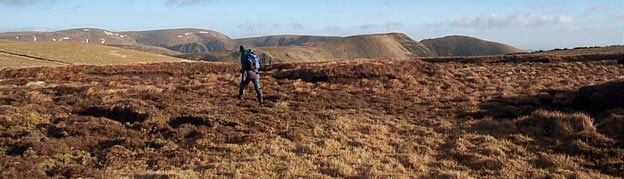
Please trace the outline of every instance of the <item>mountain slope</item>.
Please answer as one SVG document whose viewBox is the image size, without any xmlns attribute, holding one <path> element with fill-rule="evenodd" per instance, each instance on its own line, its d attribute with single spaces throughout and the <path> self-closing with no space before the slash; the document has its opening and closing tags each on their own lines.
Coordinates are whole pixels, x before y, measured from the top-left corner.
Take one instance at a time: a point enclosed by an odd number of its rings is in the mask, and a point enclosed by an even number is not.
<svg viewBox="0 0 624 179">
<path fill-rule="evenodd" d="M 139 44 L 163 47 L 172 50 L 184 53 L 203 52 L 214 52 L 232 50 L 236 48 L 237 44 L 229 37 L 221 33 L 209 30 L 199 29 L 169 29 L 165 30 L 142 31 L 126 32 L 123 34 L 127 34 Z"/>
<path fill-rule="evenodd" d="M 497 55 L 515 53 L 524 52 L 523 50 L 507 45 L 495 42 L 492 42 L 471 37 L 463 36 L 448 36 L 446 37 L 431 39 L 422 40 L 421 42 L 434 52 L 438 56 L 469 56 L 492 55 Z"/>
<path fill-rule="evenodd" d="M 235 40 L 238 44 L 243 45 L 250 47 L 260 47 L 279 46 L 283 46 L 302 45 L 306 43 L 315 42 L 323 42 L 341 38 L 342 37 L 330 36 L 317 36 L 295 35 L 277 35 L 273 36 L 266 36 L 250 38 L 237 39 Z"/>
<path fill-rule="evenodd" d="M 66 41 L 75 42 L 104 44 L 132 45 L 137 43 L 128 36 L 122 33 L 108 31 L 102 29 L 84 28 L 82 29 L 73 29 L 51 32 L 18 32 L 0 33 L 0 39 L 5 40 L 29 41 L 32 42 L 68 42 Z"/>
<path fill-rule="evenodd" d="M 540 51 L 531 53 L 529 54 L 548 55 L 576 55 L 597 54 L 607 54 L 620 53 L 624 53 L 624 45 L 610 45 L 612 46 L 598 47 L 579 47 L 571 49 L 558 49 L 547 51 Z"/>
<path fill-rule="evenodd" d="M 276 61 L 318 61 L 335 59 L 356 58 L 408 58 L 420 56 L 430 56 L 435 54 L 422 44 L 411 39 L 404 34 L 398 33 L 392 33 L 388 34 L 378 34 L 353 36 L 335 39 L 323 42 L 319 42 L 307 43 L 300 46 L 268 47 L 257 49 Z"/>
<path fill-rule="evenodd" d="M 136 44 L 138 45 L 107 45 L 109 46 L 122 48 L 139 51 L 145 52 L 162 55 L 170 56 L 174 56 L 182 54 L 181 52 L 171 50 L 166 48 L 154 46 L 144 45 Z"/>
<path fill-rule="evenodd" d="M 37 43 L 31 42 L 5 41 L 0 39 L 0 59 L 3 59 L 0 63 L 0 68 L 17 68 L 41 66 L 87 65 L 115 65 L 145 63 L 168 62 L 181 62 L 186 60 L 167 56 L 113 47 L 102 45 L 71 42 L 64 43 L 48 42 L 41 42 Z"/>
<path fill-rule="evenodd" d="M 172 29 L 145 31 L 114 32 L 101 29 L 86 28 L 82 29 L 74 29 L 51 32 L 18 32 L 0 33 L 0 39 L 5 40 L 30 41 L 41 42 L 71 42 L 94 43 L 108 45 L 120 45 L 124 46 L 145 45 L 161 47 L 184 53 L 203 52 L 211 52 L 232 50 L 236 48 L 237 44 L 232 39 L 225 35 L 214 31 L 201 29 Z"/>
<path fill-rule="evenodd" d="M 469 56 L 498 55 L 521 52 L 523 51 L 513 47 L 499 43 L 491 42 L 471 37 L 453 36 L 435 39 L 424 40 L 420 42 L 414 40 L 402 33 L 391 33 L 387 34 L 380 34 L 362 35 L 346 37 L 331 37 L 324 39 L 317 37 L 310 37 L 304 40 L 303 36 L 279 36 L 261 37 L 249 39 L 239 39 L 238 42 L 254 48 L 262 58 L 269 61 L 280 62 L 321 61 L 339 59 L 368 58 L 392 58 L 401 59 L 419 57 L 454 56 Z M 220 52 L 213 53 L 211 52 L 205 53 L 188 54 L 178 55 L 177 57 L 194 60 L 215 61 L 223 61 L 236 62 L 238 54 L 235 52 L 228 53 Z"/>
<path fill-rule="evenodd" d="M 282 35 L 237 39 L 233 39 L 221 33 L 209 30 L 188 28 L 144 31 L 114 32 L 101 29 L 86 28 L 82 29 L 74 29 L 52 32 L 22 32 L 0 33 L 0 39 L 24 41 L 71 42 L 94 43 L 107 45 L 166 55 L 181 57 L 197 60 L 222 61 L 236 61 L 235 54 L 240 44 L 255 48 L 267 58 L 282 62 L 291 61 L 315 61 L 351 58 L 405 58 L 439 56 L 464 56 L 497 55 L 522 52 L 522 50 L 504 44 L 463 36 L 451 36 L 440 38 L 424 40 L 420 42 L 414 40 L 404 34 L 398 33 L 362 35 L 345 37 L 325 36 L 312 36 Z"/>
</svg>

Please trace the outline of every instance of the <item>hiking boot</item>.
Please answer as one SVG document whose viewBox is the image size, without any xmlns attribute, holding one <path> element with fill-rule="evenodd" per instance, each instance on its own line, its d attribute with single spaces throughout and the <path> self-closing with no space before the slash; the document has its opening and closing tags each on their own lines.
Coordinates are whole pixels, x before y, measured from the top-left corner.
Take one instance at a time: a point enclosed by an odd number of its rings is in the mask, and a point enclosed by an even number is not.
<svg viewBox="0 0 624 179">
<path fill-rule="evenodd" d="M 262 95 L 258 95 L 257 98 L 258 102 L 261 104 L 265 103 L 264 102 Z"/>
<path fill-rule="evenodd" d="M 244 97 L 240 94 L 235 97 L 238 99 L 242 99 Z"/>
</svg>

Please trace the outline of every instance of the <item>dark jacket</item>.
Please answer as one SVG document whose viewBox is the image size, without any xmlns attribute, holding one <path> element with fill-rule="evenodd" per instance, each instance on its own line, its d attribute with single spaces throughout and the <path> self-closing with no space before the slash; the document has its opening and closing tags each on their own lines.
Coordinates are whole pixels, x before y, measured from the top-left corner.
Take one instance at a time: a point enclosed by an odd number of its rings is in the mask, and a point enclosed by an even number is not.
<svg viewBox="0 0 624 179">
<path fill-rule="evenodd" d="M 242 46 L 240 47 L 241 53 L 241 68 L 242 66 L 241 72 L 243 75 L 244 80 L 252 80 L 259 79 L 260 77 L 259 73 L 258 75 L 258 70 L 253 70 L 252 65 L 253 65 L 248 59 L 248 55 L 249 55 L 246 51 L 246 49 Z"/>
<path fill-rule="evenodd" d="M 246 58 L 247 48 L 246 50 L 245 46 L 241 45 L 239 50 L 241 57 L 240 56 L 241 62 L 245 60 L 246 60 L 247 56 Z"/>
</svg>

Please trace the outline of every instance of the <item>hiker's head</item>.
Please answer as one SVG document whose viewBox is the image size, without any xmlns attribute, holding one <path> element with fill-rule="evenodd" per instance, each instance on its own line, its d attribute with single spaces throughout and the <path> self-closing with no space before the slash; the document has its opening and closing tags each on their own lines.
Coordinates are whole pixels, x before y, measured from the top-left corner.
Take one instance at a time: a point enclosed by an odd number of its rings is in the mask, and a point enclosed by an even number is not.
<svg viewBox="0 0 624 179">
<path fill-rule="evenodd" d="M 240 52 L 245 52 L 245 47 L 242 45 L 241 44 L 239 51 Z"/>
<path fill-rule="evenodd" d="M 248 52 L 251 53 L 254 51 L 252 49 L 248 49 Z"/>
</svg>

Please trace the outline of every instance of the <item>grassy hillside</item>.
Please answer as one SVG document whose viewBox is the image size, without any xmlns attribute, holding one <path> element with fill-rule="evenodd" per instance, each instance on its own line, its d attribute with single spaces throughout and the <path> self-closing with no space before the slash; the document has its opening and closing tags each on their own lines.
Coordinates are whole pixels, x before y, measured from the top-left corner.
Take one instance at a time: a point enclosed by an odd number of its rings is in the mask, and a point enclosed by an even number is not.
<svg viewBox="0 0 624 179">
<path fill-rule="evenodd" d="M 471 37 L 463 36 L 447 36 L 447 37 L 431 39 L 422 40 L 421 42 L 434 52 L 438 56 L 469 56 L 492 55 L 499 55 L 515 53 L 524 52 L 523 50 L 519 49 L 500 43 L 487 41 Z"/>
<path fill-rule="evenodd" d="M 239 81 L 239 66 L 227 63 L 166 63 L 117 66 L 78 66 L 0 70 L 0 178 L 606 178 L 624 178 L 624 92 L 624 66 L 608 61 L 555 62 L 431 63 L 419 60 L 364 59 L 358 60 L 280 64 L 269 66 L 262 73 L 262 85 L 267 99 L 264 105 L 257 104 L 250 86 L 242 101 L 234 97 Z"/>
<path fill-rule="evenodd" d="M 5 40 L 10 40 L 35 42 L 76 42 L 97 44 L 130 46 L 141 45 L 146 45 L 166 48 L 172 50 L 184 53 L 224 51 L 236 49 L 237 43 L 225 35 L 214 31 L 201 29 L 172 29 L 145 31 L 115 32 L 101 29 L 84 28 L 82 29 L 74 29 L 51 32 L 20 32 L 0 33 L 0 39 Z M 139 48 L 140 51 L 145 48 Z M 148 51 L 153 49 L 144 49 Z"/>
<path fill-rule="evenodd" d="M 0 39 L 5 40 L 10 40 L 30 42 L 75 42 L 101 44 L 131 45 L 135 45 L 136 43 L 134 40 L 125 34 L 118 32 L 114 32 L 102 29 L 86 28 L 81 29 L 72 29 L 53 32 L 18 32 L 0 33 Z"/>
<path fill-rule="evenodd" d="M 524 52 L 511 46 L 464 36 L 451 36 L 442 38 L 425 40 L 418 42 L 401 33 L 362 35 L 346 37 L 319 36 L 280 35 L 238 39 L 233 39 L 221 33 L 209 30 L 189 28 L 123 32 L 113 32 L 101 29 L 83 28 L 85 29 L 73 29 L 54 32 L 22 32 L 0 33 L 0 39 L 9 40 L 47 42 L 75 42 L 101 44 L 121 47 L 153 53 L 185 57 L 192 59 L 205 59 L 209 61 L 231 61 L 230 55 L 223 55 L 224 51 L 228 53 L 237 50 L 239 45 L 245 45 L 262 51 L 268 57 L 280 62 L 301 61 L 315 61 L 350 58 L 404 58 L 434 56 L 464 56 L 497 55 Z M 181 55 L 180 53 L 190 54 L 197 53 L 190 55 Z"/>
<path fill-rule="evenodd" d="M 198 53 L 192 53 L 176 55 L 174 57 L 191 60 L 196 61 L 200 61 L 219 62 L 223 62 L 240 63 L 240 53 L 238 52 L 202 52 Z"/>
<path fill-rule="evenodd" d="M 560 56 L 571 55 L 578 55 L 595 54 L 599 54 L 620 53 L 624 53 L 624 45 L 612 45 L 614 46 L 598 47 L 582 47 L 570 49 L 558 49 L 554 50 L 537 52 L 531 53 L 529 54 L 546 55 L 556 55 Z"/>
<path fill-rule="evenodd" d="M 236 49 L 237 45 L 232 39 L 225 35 L 215 31 L 200 29 L 168 29 L 166 30 L 140 31 L 130 32 L 125 32 L 139 44 L 162 47 L 183 53 L 204 52 L 218 52 Z"/>
<path fill-rule="evenodd" d="M 295 43 L 292 41 L 301 37 L 297 36 L 281 36 L 249 39 L 242 41 L 250 46 L 274 45 L 272 46 L 255 48 L 258 53 L 275 62 L 288 62 L 321 61 L 339 59 L 370 58 L 390 58 L 401 59 L 419 57 L 452 56 L 468 56 L 499 55 L 511 53 L 524 52 L 520 50 L 503 44 L 491 42 L 469 37 L 460 37 L 456 36 L 437 39 L 425 40 L 421 43 L 413 40 L 404 34 L 398 33 L 392 33 L 388 34 L 382 34 L 364 35 L 345 37 L 334 37 L 322 40 L 318 39 L 297 45 L 283 46 L 278 46 L 290 43 Z M 220 61 L 232 61 L 231 56 L 236 54 L 230 53 L 224 56 L 223 53 L 199 53 L 191 55 L 181 55 L 180 57 L 195 60 Z M 218 58 L 223 56 L 223 60 Z"/>
<path fill-rule="evenodd" d="M 171 56 L 181 55 L 182 53 L 180 52 L 161 47 L 145 45 L 109 45 L 109 46 L 121 48 L 128 49 L 145 52 L 162 55 Z"/>
<path fill-rule="evenodd" d="M 322 42 L 314 42 L 296 46 L 267 47 L 256 49 L 259 53 L 272 59 L 276 62 L 290 62 L 313 61 L 320 61 L 338 59 L 371 58 L 394 58 L 401 59 L 422 56 L 427 56 L 434 55 L 425 46 L 411 39 L 404 34 L 395 33 L 389 34 L 380 34 L 353 36 L 334 39 Z"/>
<path fill-rule="evenodd" d="M 317 42 L 324 42 L 340 38 L 342 37 L 326 36 L 308 36 L 302 35 L 304 36 L 298 35 L 278 35 L 274 36 L 266 36 L 250 38 L 236 39 L 236 42 L 241 45 L 245 45 L 245 46 L 254 48 L 255 47 L 260 47 L 281 46 L 285 46 L 302 45 L 306 43 Z"/>
<path fill-rule="evenodd" d="M 24 67 L 58 65 L 107 65 L 126 64 L 143 63 L 166 62 L 178 62 L 186 60 L 166 56 L 107 46 L 101 45 L 70 42 L 65 43 L 49 42 L 40 42 L 36 43 L 32 42 L 4 41 L 0 41 L 0 52 L 3 56 L 2 58 L 8 60 L 1 63 L 10 65 L 0 66 L 0 68 L 17 67 Z"/>
<path fill-rule="evenodd" d="M 33 59 L 16 55 L 13 55 L 0 52 L 0 69 L 7 68 L 19 68 L 38 67 L 45 66 L 47 67 L 62 66 L 66 64 L 49 61 L 48 61 Z"/>
</svg>

